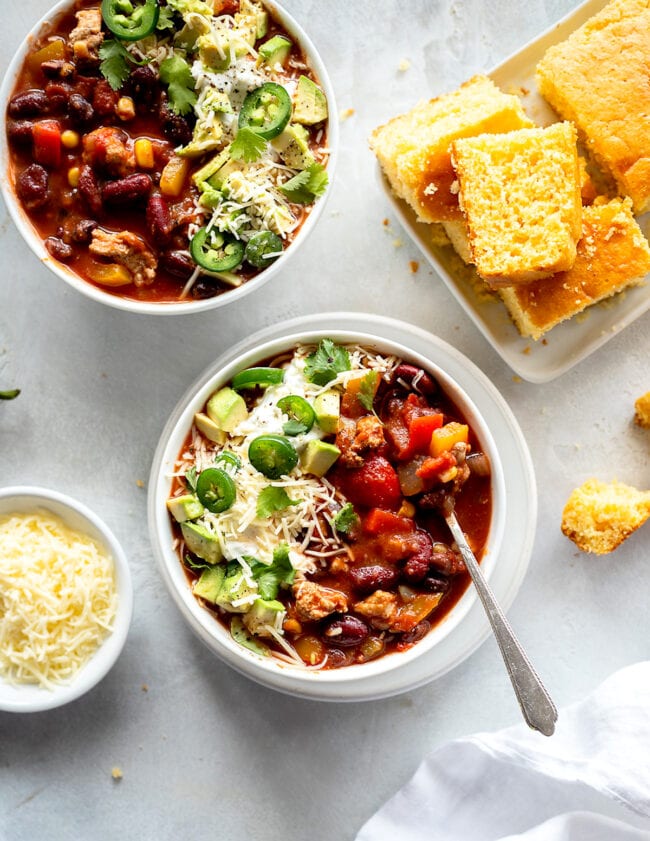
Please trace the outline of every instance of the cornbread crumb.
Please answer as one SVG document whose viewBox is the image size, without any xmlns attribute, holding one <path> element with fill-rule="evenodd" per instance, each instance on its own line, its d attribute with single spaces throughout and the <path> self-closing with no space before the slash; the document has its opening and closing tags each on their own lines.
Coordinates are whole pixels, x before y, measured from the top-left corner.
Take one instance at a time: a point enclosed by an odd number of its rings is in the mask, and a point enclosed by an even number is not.
<svg viewBox="0 0 650 841">
<path fill-rule="evenodd" d="M 398 65 L 398 71 L 403 72 L 407 71 L 410 67 L 411 63 L 409 59 L 404 58 L 402 59 L 401 59 Z"/>
<path fill-rule="evenodd" d="M 576 260 L 572 269 L 549 278 L 515 288 L 502 288 L 498 291 L 521 334 L 537 340 L 557 324 L 582 312 L 589 306 L 605 299 L 629 286 L 638 285 L 650 270 L 650 248 L 632 214 L 630 199 L 614 199 L 608 202 L 598 203 L 583 209 L 583 236 L 578 244 Z"/>
<path fill-rule="evenodd" d="M 521 377 L 517 375 L 513 375 L 512 380 L 512 381 L 516 383 L 520 383 L 522 382 L 522 378 Z"/>
<path fill-rule="evenodd" d="M 648 56 L 650 52 L 650 8 L 645 0 L 612 0 L 603 9 L 570 35 L 566 40 L 549 48 L 537 68 L 537 80 L 540 91 L 562 118 L 570 120 L 576 125 L 588 151 L 602 168 L 616 183 L 619 194 L 631 196 L 636 213 L 642 213 L 650 207 L 650 156 L 647 139 L 650 128 L 650 88 L 648 84 Z"/>
<path fill-rule="evenodd" d="M 492 287 L 507 286 L 529 282 L 572 267 L 576 254 L 576 245 L 581 233 L 582 208 L 576 130 L 569 122 L 563 122 L 544 128 L 527 128 L 501 135 L 485 134 L 453 141 L 451 157 L 460 185 L 460 204 L 467 224 L 470 253 L 479 273 Z"/>
<path fill-rule="evenodd" d="M 145 484 L 143 480 L 139 479 L 137 479 L 136 482 L 136 486 L 140 488 L 144 488 Z"/>
<path fill-rule="evenodd" d="M 146 693 L 147 692 L 148 692 L 149 686 L 145 683 L 144 682 L 141 686 L 141 690 Z"/>
<path fill-rule="evenodd" d="M 392 243 L 394 248 L 399 248 L 403 246 L 403 242 L 401 239 L 397 238 Z"/>
<path fill-rule="evenodd" d="M 635 488 L 616 481 L 607 484 L 593 477 L 571 493 L 562 514 L 561 528 L 564 535 L 573 541 L 582 551 L 598 554 L 607 554 L 615 549 L 650 517 L 650 492 L 640 491 Z"/>
<path fill-rule="evenodd" d="M 634 420 L 637 425 L 644 428 L 650 428 L 650 391 L 638 398 L 635 402 L 635 413 Z"/>
<path fill-rule="evenodd" d="M 477 75 L 452 92 L 419 104 L 408 112 L 396 117 L 373 131 L 369 142 L 394 193 L 409 203 L 422 222 L 433 222 L 461 218 L 457 195 L 451 191 L 451 185 L 456 179 L 450 162 L 450 144 L 456 138 L 476 135 L 484 132 L 499 133 L 532 125 L 517 97 L 501 92 L 488 77 Z"/>
<path fill-rule="evenodd" d="M 355 113 L 355 108 L 348 108 L 341 111 L 339 115 L 339 121 L 342 122 L 352 117 Z"/>
<path fill-rule="evenodd" d="M 413 261 L 409 261 L 409 265 L 411 273 L 414 274 L 418 272 L 419 268 L 419 262 L 417 261 L 411 260 Z"/>
<path fill-rule="evenodd" d="M 112 768 L 111 774 L 112 778 L 117 781 L 121 780 L 123 778 L 123 774 L 122 769 L 116 766 Z"/>
</svg>

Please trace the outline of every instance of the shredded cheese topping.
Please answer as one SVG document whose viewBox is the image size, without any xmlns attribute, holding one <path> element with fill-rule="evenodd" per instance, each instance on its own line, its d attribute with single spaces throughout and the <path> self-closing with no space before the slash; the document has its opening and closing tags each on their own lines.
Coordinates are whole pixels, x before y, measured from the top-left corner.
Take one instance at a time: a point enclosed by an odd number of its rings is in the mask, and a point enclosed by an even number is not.
<svg viewBox="0 0 650 841">
<path fill-rule="evenodd" d="M 100 544 L 85 534 L 70 528 L 59 518 L 47 512 L 15 514 L 0 519 L 0 673 L 10 684 L 33 683 L 49 689 L 68 682 L 92 656 L 112 628 L 118 601 L 113 560 Z"/>
</svg>

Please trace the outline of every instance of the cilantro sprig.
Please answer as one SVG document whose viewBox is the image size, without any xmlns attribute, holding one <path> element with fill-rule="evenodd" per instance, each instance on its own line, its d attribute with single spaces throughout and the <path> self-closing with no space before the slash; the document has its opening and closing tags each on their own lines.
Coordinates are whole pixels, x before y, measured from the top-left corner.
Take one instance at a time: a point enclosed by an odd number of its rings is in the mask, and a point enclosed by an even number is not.
<svg viewBox="0 0 650 841">
<path fill-rule="evenodd" d="M 230 155 L 233 160 L 243 160 L 248 163 L 258 160 L 263 154 L 267 145 L 267 141 L 251 128 L 247 127 L 241 127 L 238 132 L 230 147 Z"/>
<path fill-rule="evenodd" d="M 286 491 L 283 487 L 271 486 L 267 486 L 258 495 L 256 506 L 256 512 L 258 517 L 264 519 L 268 518 L 275 512 L 284 510 L 290 506 L 296 505 L 297 501 L 291 500 Z"/>
<path fill-rule="evenodd" d="M 263 599 L 268 600 L 275 599 L 281 586 L 289 586 L 294 582 L 295 570 L 291 564 L 289 557 L 289 546 L 283 543 L 274 550 L 272 563 L 268 565 L 257 561 L 251 565 L 251 570 L 258 587 L 259 596 Z"/>
<path fill-rule="evenodd" d="M 280 191 L 287 197 L 289 201 L 296 203 L 307 204 L 313 203 L 317 197 L 322 196 L 328 184 L 328 177 L 325 169 L 320 163 L 315 163 L 310 166 L 293 177 L 279 187 Z"/>
<path fill-rule="evenodd" d="M 129 77 L 131 70 L 130 64 L 135 63 L 131 55 L 120 41 L 112 39 L 106 39 L 99 48 L 99 55 L 101 60 L 100 67 L 100 71 L 107 81 L 113 90 L 119 90 Z"/>
<path fill-rule="evenodd" d="M 352 504 L 347 502 L 337 513 L 334 517 L 332 523 L 335 530 L 344 534 L 348 534 L 351 530 L 358 522 L 359 518 Z"/>
<path fill-rule="evenodd" d="M 335 344 L 331 339 L 322 339 L 316 351 L 307 356 L 305 368 L 305 376 L 307 380 L 322 387 L 335 378 L 339 372 L 350 370 L 351 366 L 349 354 L 345 348 Z"/>
<path fill-rule="evenodd" d="M 373 405 L 379 379 L 379 375 L 377 371 L 370 371 L 362 378 L 357 397 L 360 404 L 369 412 L 373 412 Z"/>
<path fill-rule="evenodd" d="M 162 62 L 159 69 L 160 78 L 168 87 L 169 104 L 173 112 L 179 115 L 184 115 L 192 110 L 197 101 L 197 95 L 195 91 L 195 82 L 189 64 L 178 55 L 174 54 Z"/>
</svg>

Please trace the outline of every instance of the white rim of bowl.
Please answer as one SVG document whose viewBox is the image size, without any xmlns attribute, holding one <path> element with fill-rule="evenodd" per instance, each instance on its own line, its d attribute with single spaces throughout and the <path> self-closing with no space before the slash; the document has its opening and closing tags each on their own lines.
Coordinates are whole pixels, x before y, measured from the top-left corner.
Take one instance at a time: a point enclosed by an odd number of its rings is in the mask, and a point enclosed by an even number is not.
<svg viewBox="0 0 650 841">
<path fill-rule="evenodd" d="M 4 177 L 0 178 L 0 188 L 10 215 L 25 243 L 43 264 L 66 283 L 90 299 L 117 309 L 140 314 L 159 315 L 190 314 L 220 308 L 236 301 L 259 288 L 280 271 L 298 248 L 305 242 L 314 228 L 332 191 L 338 154 L 339 130 L 336 105 L 333 88 L 324 63 L 312 41 L 295 19 L 274 0 L 261 0 L 299 44 L 306 54 L 309 65 L 323 89 L 327 98 L 329 114 L 327 127 L 329 156 L 327 167 L 328 183 L 325 194 L 319 198 L 291 244 L 282 255 L 266 269 L 242 285 L 210 298 L 193 301 L 160 303 L 142 302 L 107 292 L 80 277 L 70 269 L 50 256 L 30 220 L 16 198 L 10 163 L 9 147 L 6 130 L 2 131 L 0 139 L 0 172 Z M 5 115 L 16 81 L 32 43 L 55 18 L 73 6 L 73 0 L 59 0 L 35 25 L 25 37 L 9 64 L 0 88 L 0 107 Z"/>
<path fill-rule="evenodd" d="M 32 684 L 19 684 L 15 686 L 6 682 L 0 676 L 0 682 L 15 692 L 16 700 L 0 697 L 0 710 L 8 712 L 38 712 L 59 707 L 80 697 L 94 687 L 106 676 L 117 660 L 127 639 L 133 612 L 133 588 L 129 564 L 120 543 L 106 524 L 86 505 L 63 493 L 42 487 L 32 486 L 12 486 L 0 488 L 0 500 L 13 499 L 17 501 L 16 511 L 25 510 L 18 501 L 30 499 L 34 500 L 34 508 L 42 508 L 58 515 L 65 521 L 66 517 L 65 511 L 72 512 L 88 524 L 87 533 L 98 537 L 112 556 L 117 580 L 118 604 L 113 631 L 106 637 L 93 656 L 71 680 L 70 684 L 62 684 L 51 690 Z M 22 691 L 30 693 L 30 700 L 20 697 Z M 92 663 L 92 671 L 87 670 Z M 53 511 L 52 504 L 58 509 Z"/>
<path fill-rule="evenodd" d="M 245 367 L 299 343 L 313 342 L 327 335 L 335 340 L 376 346 L 380 352 L 392 352 L 422 365 L 441 381 L 443 389 L 467 416 L 493 463 L 493 506 L 487 546 L 482 561 L 484 571 L 489 580 L 503 540 L 507 501 L 502 466 L 492 434 L 471 397 L 443 368 L 426 355 L 413 350 L 401 342 L 364 331 L 340 328 L 329 330 L 306 328 L 298 332 L 289 331 L 257 345 L 253 336 L 213 363 L 181 398 L 164 429 L 154 457 L 150 479 L 149 512 L 150 536 L 165 583 L 185 619 L 194 631 L 212 651 L 237 670 L 258 681 L 282 690 L 273 679 L 288 680 L 295 685 L 283 691 L 323 698 L 318 692 L 324 688 L 327 692 L 402 669 L 429 652 L 461 623 L 477 600 L 475 589 L 470 585 L 447 615 L 416 645 L 404 652 L 336 670 L 311 671 L 259 656 L 236 644 L 224 627 L 201 606 L 191 592 L 178 555 L 171 549 L 172 533 L 165 504 L 170 484 L 163 470 L 164 465 L 172 466 L 191 424 L 191 417 L 205 401 L 214 388 L 228 381 L 241 366 Z M 172 438 L 178 442 L 172 449 L 170 444 Z M 243 346 L 247 348 L 243 353 L 237 351 Z"/>
</svg>

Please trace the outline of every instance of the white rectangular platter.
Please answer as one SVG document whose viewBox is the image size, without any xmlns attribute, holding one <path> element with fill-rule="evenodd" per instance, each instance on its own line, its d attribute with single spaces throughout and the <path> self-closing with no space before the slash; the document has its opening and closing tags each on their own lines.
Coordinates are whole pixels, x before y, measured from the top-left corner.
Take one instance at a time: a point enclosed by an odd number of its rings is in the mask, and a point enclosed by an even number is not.
<svg viewBox="0 0 650 841">
<path fill-rule="evenodd" d="M 450 246 L 436 244 L 431 225 L 418 222 L 410 207 L 394 195 L 382 176 L 382 185 L 400 222 L 477 327 L 509 366 L 525 380 L 535 383 L 547 382 L 561 375 L 589 355 L 650 308 L 650 287 L 647 283 L 624 292 L 553 328 L 541 341 L 521 337 L 500 300 L 487 294 L 472 268 L 464 265 Z M 520 95 L 526 112 L 538 124 L 545 125 L 558 120 L 557 116 L 538 94 L 535 79 L 535 67 L 549 46 L 564 40 L 567 36 L 606 5 L 606 0 L 588 0 L 553 27 L 513 55 L 488 74 L 503 91 Z M 640 224 L 645 233 L 645 220 L 641 217 Z"/>
</svg>

